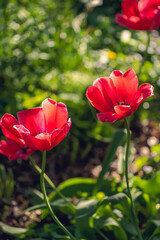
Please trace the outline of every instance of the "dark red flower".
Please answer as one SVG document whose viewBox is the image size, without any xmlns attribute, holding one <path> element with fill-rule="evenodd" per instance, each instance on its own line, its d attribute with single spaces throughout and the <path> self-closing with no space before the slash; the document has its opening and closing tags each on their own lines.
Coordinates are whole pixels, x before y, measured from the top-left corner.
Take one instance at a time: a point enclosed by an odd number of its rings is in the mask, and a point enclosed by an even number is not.
<svg viewBox="0 0 160 240">
<path fill-rule="evenodd" d="M 160 0 L 139 0 L 141 1 L 133 0 L 123 0 L 122 5 L 122 14 L 117 14 L 116 17 L 116 21 L 120 24 L 128 28 L 135 30 L 145 30 L 150 31 L 148 30 L 158 29 L 160 25 Z"/>
<path fill-rule="evenodd" d="M 150 96 L 154 95 L 153 91 L 154 89 L 152 85 L 146 83 L 141 85 L 138 89 L 138 79 L 133 69 L 129 69 L 124 75 L 121 71 L 117 70 L 113 71 L 109 77 L 102 77 L 94 81 L 93 86 L 90 86 L 87 90 L 86 95 L 88 99 L 95 108 L 101 112 L 97 114 L 98 119 L 103 122 L 109 122 L 113 123 L 114 122 L 125 118 L 135 112 L 141 102 Z"/>
<path fill-rule="evenodd" d="M 42 107 L 35 108 L 18 112 L 17 117 L 18 115 L 18 122 L 11 114 L 6 114 L 2 117 L 1 122 L 1 127 L 4 135 L 8 138 L 16 141 L 20 143 L 24 144 L 33 150 L 38 150 L 45 151 L 49 150 L 54 147 L 63 140 L 66 136 L 71 126 L 71 119 L 67 120 L 68 116 L 68 112 L 65 104 L 61 103 L 57 103 L 50 99 L 45 99 L 42 103 Z"/>
<path fill-rule="evenodd" d="M 8 157 L 10 161 L 11 160 L 15 160 L 19 158 L 24 159 L 22 160 L 26 160 L 27 159 L 29 155 L 33 153 L 33 150 L 30 149 L 24 146 L 24 145 L 20 143 L 10 139 L 6 139 L 6 142 L 5 140 L 1 140 L 0 143 L 0 153 Z"/>
</svg>

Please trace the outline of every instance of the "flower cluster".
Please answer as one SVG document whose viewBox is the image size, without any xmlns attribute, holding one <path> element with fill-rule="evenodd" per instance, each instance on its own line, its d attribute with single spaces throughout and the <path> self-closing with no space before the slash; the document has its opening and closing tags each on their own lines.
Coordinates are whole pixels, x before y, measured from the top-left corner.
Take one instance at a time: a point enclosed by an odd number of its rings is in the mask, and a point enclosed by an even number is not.
<svg viewBox="0 0 160 240">
<path fill-rule="evenodd" d="M 43 151 L 47 151 L 54 147 L 62 141 L 66 136 L 71 126 L 71 119 L 68 119 L 68 112 L 65 104 L 61 103 L 57 103 L 50 99 L 45 99 L 42 103 L 42 107 L 39 107 L 22 111 L 17 113 L 18 120 L 12 115 L 7 113 L 3 115 L 1 119 L 0 124 L 2 131 L 6 138 L 6 142 L 5 140 L 0 141 L 0 153 L 1 153 L 9 157 L 9 159 L 13 160 L 18 158 L 27 159 L 28 155 L 32 153 L 33 151 L 38 150 Z"/>
</svg>

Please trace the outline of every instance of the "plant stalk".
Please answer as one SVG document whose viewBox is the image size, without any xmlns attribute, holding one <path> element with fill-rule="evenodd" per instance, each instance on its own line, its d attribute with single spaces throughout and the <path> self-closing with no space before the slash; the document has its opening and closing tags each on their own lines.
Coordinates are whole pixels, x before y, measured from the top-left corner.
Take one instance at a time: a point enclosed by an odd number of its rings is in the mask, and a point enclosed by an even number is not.
<svg viewBox="0 0 160 240">
<path fill-rule="evenodd" d="M 74 209 L 75 209 L 75 206 L 61 193 L 56 187 L 49 177 L 44 173 L 44 178 L 46 181 L 55 192 L 68 204 Z M 42 171 L 39 167 L 34 161 L 31 156 L 29 158 L 32 165 L 36 171 L 40 174 L 41 174 L 41 170 Z"/>
<path fill-rule="evenodd" d="M 132 220 L 135 225 L 137 231 L 138 239 L 139 240 L 143 240 L 141 232 L 138 225 L 138 220 L 135 212 L 135 208 L 133 199 L 131 193 L 129 185 L 128 169 L 129 155 L 130 143 L 131 137 L 129 125 L 127 118 L 125 118 L 125 122 L 127 131 L 127 145 L 125 159 L 125 174 L 127 189 L 128 197 L 130 198 L 131 204 L 131 212 Z"/>
<path fill-rule="evenodd" d="M 54 213 L 50 205 L 47 195 L 45 187 L 44 176 L 45 172 L 46 158 L 46 151 L 43 151 L 42 154 L 42 168 L 40 178 L 41 187 L 44 199 L 44 201 L 49 211 L 51 216 L 56 223 L 63 231 L 66 235 L 70 237 L 71 240 L 76 240 L 76 239 L 65 227 L 59 220 Z"/>
</svg>

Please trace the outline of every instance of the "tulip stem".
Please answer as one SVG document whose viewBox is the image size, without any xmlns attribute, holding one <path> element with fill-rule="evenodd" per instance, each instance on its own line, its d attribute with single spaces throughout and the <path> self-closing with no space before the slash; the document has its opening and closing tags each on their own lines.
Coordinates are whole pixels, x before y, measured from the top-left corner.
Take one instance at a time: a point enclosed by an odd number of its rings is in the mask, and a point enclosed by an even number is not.
<svg viewBox="0 0 160 240">
<path fill-rule="evenodd" d="M 136 216 L 134 202 L 132 198 L 132 197 L 129 185 L 128 168 L 129 155 L 130 143 L 131 136 L 130 131 L 129 124 L 127 118 L 125 118 L 125 122 L 127 131 L 127 143 L 125 159 L 125 173 L 127 189 L 128 197 L 130 198 L 131 204 L 131 212 L 132 220 L 136 228 L 138 236 L 138 240 L 143 240 L 141 232 L 138 225 L 138 220 Z"/>
<path fill-rule="evenodd" d="M 144 55 L 141 62 L 139 69 L 139 71 L 137 75 L 139 78 L 144 64 L 147 58 L 149 43 L 150 45 L 151 33 L 150 31 L 147 31 L 147 41 L 145 50 Z"/>
<path fill-rule="evenodd" d="M 65 227 L 59 220 L 54 213 L 49 202 L 46 191 L 45 187 L 44 176 L 45 172 L 46 158 L 46 151 L 43 151 L 42 154 L 42 168 L 40 176 L 41 189 L 43 194 L 44 200 L 45 203 L 49 211 L 51 216 L 58 226 L 62 229 L 64 233 L 68 235 L 66 236 L 69 236 L 71 240 L 76 240 L 76 239 Z"/>
<path fill-rule="evenodd" d="M 71 206 L 74 211 L 75 207 L 61 192 L 56 188 L 56 187 L 49 177 L 44 173 L 44 178 L 51 188 L 62 198 L 65 202 Z M 36 170 L 40 175 L 42 171 L 39 167 L 34 161 L 30 155 L 29 157 L 30 161 L 35 170 Z"/>
</svg>

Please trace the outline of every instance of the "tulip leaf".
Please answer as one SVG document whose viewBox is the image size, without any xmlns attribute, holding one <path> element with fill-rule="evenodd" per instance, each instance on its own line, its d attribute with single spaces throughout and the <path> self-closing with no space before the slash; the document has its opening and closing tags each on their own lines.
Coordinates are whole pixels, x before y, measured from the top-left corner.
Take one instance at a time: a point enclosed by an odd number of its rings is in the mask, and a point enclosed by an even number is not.
<svg viewBox="0 0 160 240">
<path fill-rule="evenodd" d="M 108 200 L 113 206 L 114 204 L 114 208 L 116 208 L 120 210 L 126 215 L 131 218 L 130 205 L 130 201 L 127 195 L 123 193 L 118 193 L 114 195 L 113 195 L 109 197 L 108 196 Z"/>
<path fill-rule="evenodd" d="M 73 215 L 75 214 L 75 212 L 73 208 L 71 208 L 71 206 L 62 199 L 58 199 L 52 202 L 50 202 L 51 207 L 55 210 L 56 209 L 57 209 L 66 214 Z M 39 204 L 32 206 L 34 207 L 27 208 L 29 209 L 25 210 L 31 212 L 36 210 L 39 209 L 45 209 L 47 208 L 45 203 L 41 203 L 43 204 Z"/>
<path fill-rule="evenodd" d="M 160 171 L 156 172 L 149 180 L 143 179 L 139 178 L 141 177 L 136 177 L 134 181 L 134 185 L 139 187 L 143 192 L 152 195 L 150 196 L 155 196 L 159 194 L 160 194 L 160 189 L 156 186 L 159 186 L 160 182 Z"/>
<path fill-rule="evenodd" d="M 94 219 L 94 227 L 106 230 L 107 231 L 113 231 L 114 236 L 115 234 L 116 239 L 121 240 L 127 240 L 127 236 L 125 232 L 118 222 L 113 218 L 111 217 L 100 217 L 102 218 Z"/>
<path fill-rule="evenodd" d="M 115 154 L 117 149 L 119 145 L 121 145 L 126 135 L 125 131 L 121 129 L 118 129 L 113 135 L 112 140 L 107 151 L 105 156 L 104 157 L 102 165 L 102 171 L 101 171 L 97 181 L 97 183 L 96 187 L 95 192 L 101 188 L 104 176 L 109 169 L 111 163 L 114 159 Z"/>
<path fill-rule="evenodd" d="M 152 237 L 156 235 L 154 234 L 157 234 L 157 231 L 155 230 L 160 229 L 160 220 L 156 220 L 152 219 L 154 220 L 149 220 L 146 225 L 144 232 L 144 234 L 143 234 L 145 238 L 146 239 L 153 240 Z"/>
<path fill-rule="evenodd" d="M 160 227 L 156 228 L 156 229 L 153 233 L 149 239 L 150 240 L 159 240 L 160 238 Z"/>
<path fill-rule="evenodd" d="M 14 236 L 24 234 L 28 232 L 29 232 L 29 230 L 24 228 L 19 228 L 10 226 L 2 222 L 0 222 L 0 230 L 5 233 L 11 235 L 16 235 Z"/>
<path fill-rule="evenodd" d="M 95 235 L 95 231 L 91 228 L 90 223 L 90 219 L 92 216 L 96 211 L 98 207 L 99 200 L 95 199 L 90 199 L 92 200 L 83 200 L 78 203 L 76 207 L 76 214 L 75 218 L 76 222 L 77 230 L 76 230 L 79 237 L 83 238 L 96 240 L 97 239 Z"/>
<path fill-rule="evenodd" d="M 82 193 L 86 193 L 87 195 L 91 195 L 93 190 L 96 183 L 96 180 L 88 178 L 71 178 L 61 183 L 58 187 L 58 189 L 64 196 L 69 197 L 79 197 Z M 50 195 L 49 199 L 51 200 L 59 198 L 58 197 L 58 196 L 54 190 Z"/>
</svg>

